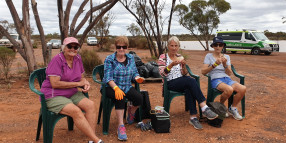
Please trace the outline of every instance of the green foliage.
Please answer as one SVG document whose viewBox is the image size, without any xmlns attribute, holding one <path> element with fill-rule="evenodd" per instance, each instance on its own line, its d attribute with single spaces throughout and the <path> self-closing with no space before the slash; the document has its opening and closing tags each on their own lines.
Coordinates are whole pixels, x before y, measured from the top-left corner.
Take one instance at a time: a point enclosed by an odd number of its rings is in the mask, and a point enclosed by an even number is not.
<svg viewBox="0 0 286 143">
<path fill-rule="evenodd" d="M 102 64 L 103 64 L 102 60 L 100 58 L 97 54 L 96 51 L 92 50 L 81 50 L 80 53 L 83 63 L 83 64 L 85 71 L 86 74 L 92 74 L 92 72 L 95 66 Z"/>
<path fill-rule="evenodd" d="M 141 29 L 139 29 L 141 28 L 137 26 L 133 23 L 131 24 L 129 25 L 131 26 L 127 26 L 127 30 L 131 33 L 132 36 L 140 36 L 142 33 Z"/>
<path fill-rule="evenodd" d="M 0 66 L 1 64 L 3 68 L 3 72 L 7 81 L 8 77 L 8 75 L 10 71 L 11 66 L 13 62 L 13 61 L 15 58 L 16 53 L 11 49 L 4 47 L 0 47 Z"/>
<path fill-rule="evenodd" d="M 198 31 L 200 35 L 202 35 L 203 40 L 208 41 L 214 29 L 217 29 L 219 22 L 220 24 L 219 16 L 224 13 L 228 11 L 231 7 L 229 3 L 224 0 L 211 0 L 207 1 L 203 0 L 193 0 L 189 5 L 189 9 L 186 8 L 188 7 L 182 4 L 178 5 L 176 5 L 175 10 L 175 12 L 177 12 L 179 16 L 179 21 L 181 25 L 187 29 L 194 35 L 196 35 L 194 31 Z M 200 40 L 200 37 L 197 37 L 198 40 Z M 208 50 L 208 44 L 206 49 Z"/>
</svg>

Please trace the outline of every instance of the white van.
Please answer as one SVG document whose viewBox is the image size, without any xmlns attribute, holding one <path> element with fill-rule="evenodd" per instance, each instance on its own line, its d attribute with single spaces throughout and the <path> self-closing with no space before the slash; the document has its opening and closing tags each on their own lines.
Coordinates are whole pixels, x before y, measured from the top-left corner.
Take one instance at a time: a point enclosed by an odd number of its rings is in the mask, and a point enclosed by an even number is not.
<svg viewBox="0 0 286 143">
<path fill-rule="evenodd" d="M 260 53 L 264 53 L 265 55 L 269 55 L 273 52 L 279 52 L 279 46 L 280 45 L 275 42 L 270 40 L 265 36 L 263 32 L 252 30 L 245 30 L 245 29 L 241 31 L 218 31 L 216 35 L 216 36 L 221 37 L 222 37 L 225 43 L 226 43 L 226 47 L 223 50 L 224 53 L 228 51 L 230 51 L 233 53 L 240 52 L 238 51 L 245 52 L 251 52 L 251 54 L 255 55 L 259 55 Z"/>
</svg>

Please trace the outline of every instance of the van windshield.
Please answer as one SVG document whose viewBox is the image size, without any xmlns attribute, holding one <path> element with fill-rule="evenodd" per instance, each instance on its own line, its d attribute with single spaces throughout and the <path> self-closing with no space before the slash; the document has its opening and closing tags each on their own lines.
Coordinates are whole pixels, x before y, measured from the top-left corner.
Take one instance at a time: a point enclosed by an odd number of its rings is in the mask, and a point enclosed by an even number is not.
<svg viewBox="0 0 286 143">
<path fill-rule="evenodd" d="M 263 32 L 253 32 L 253 36 L 258 40 L 263 40 L 261 41 L 268 40 L 269 40 L 264 34 Z"/>
</svg>

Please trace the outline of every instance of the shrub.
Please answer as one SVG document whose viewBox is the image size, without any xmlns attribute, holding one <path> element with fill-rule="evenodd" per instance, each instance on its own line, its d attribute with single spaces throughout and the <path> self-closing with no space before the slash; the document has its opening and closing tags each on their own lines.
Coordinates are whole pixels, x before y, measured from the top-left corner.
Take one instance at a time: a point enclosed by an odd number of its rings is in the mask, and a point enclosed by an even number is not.
<svg viewBox="0 0 286 143">
<path fill-rule="evenodd" d="M 83 64 L 85 71 L 86 74 L 92 74 L 92 72 L 95 66 L 102 64 L 103 64 L 102 60 L 100 58 L 97 54 L 96 51 L 92 50 L 81 50 L 80 54 L 83 62 Z"/>
<path fill-rule="evenodd" d="M 131 37 L 133 38 L 129 38 L 129 47 L 132 48 L 144 49 L 148 49 L 148 45 L 147 40 L 145 37 Z"/>
<path fill-rule="evenodd" d="M 11 49 L 4 47 L 0 47 L 0 66 L 1 64 L 3 68 L 3 72 L 7 81 L 8 77 L 8 75 L 10 71 L 11 66 L 13 62 L 13 61 L 15 58 L 16 53 Z"/>
</svg>

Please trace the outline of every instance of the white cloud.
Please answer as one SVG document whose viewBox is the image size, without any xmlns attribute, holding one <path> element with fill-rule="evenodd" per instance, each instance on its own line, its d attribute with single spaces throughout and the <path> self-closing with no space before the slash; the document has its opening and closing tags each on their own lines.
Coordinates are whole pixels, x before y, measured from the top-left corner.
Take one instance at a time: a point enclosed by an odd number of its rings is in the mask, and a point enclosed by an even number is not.
<svg viewBox="0 0 286 143">
<path fill-rule="evenodd" d="M 231 9 L 221 16 L 220 19 L 221 23 L 219 25 L 218 29 L 223 30 L 250 29 L 254 29 L 262 31 L 267 30 L 274 32 L 280 32 L 278 31 L 286 32 L 286 25 L 281 22 L 283 22 L 282 17 L 286 15 L 286 0 L 245 0 L 241 1 L 237 0 L 225 0 L 231 4 Z M 43 1 L 37 0 L 38 4 L 38 9 L 42 24 L 45 34 L 59 32 L 57 1 L 55 0 L 47 1 Z M 136 23 L 135 18 L 120 4 L 122 3 L 117 3 L 111 10 L 115 16 L 115 20 L 110 29 L 110 35 L 131 35 L 126 29 L 132 23 Z M 181 26 L 179 25 L 177 16 L 174 13 L 173 17 L 171 30 L 171 34 L 189 34 L 190 32 Z M 0 8 L 0 20 L 8 20 L 11 24 L 13 21 L 10 12 L 7 6 L 5 1 L 0 3 L 1 10 Z M 18 0 L 14 0 L 15 7 L 21 19 L 22 13 L 22 1 Z M 165 11 L 162 12 L 165 19 L 169 14 L 171 4 L 171 0 L 165 0 L 166 2 Z M 81 1 L 79 0 L 74 0 L 73 6 L 71 12 L 71 17 L 74 15 L 80 5 Z M 35 25 L 35 22 L 32 11 L 30 11 L 31 26 L 35 29 L 35 33 L 37 33 L 37 29 Z M 89 3 L 85 8 L 84 14 L 82 14 L 80 18 L 82 18 L 89 9 Z M 167 29 L 167 20 L 164 26 L 164 34 L 166 33 Z M 183 3 L 187 5 L 192 1 L 190 0 L 184 0 Z M 85 24 L 84 28 L 87 26 Z M 66 3 L 66 0 L 63 2 Z"/>
</svg>

